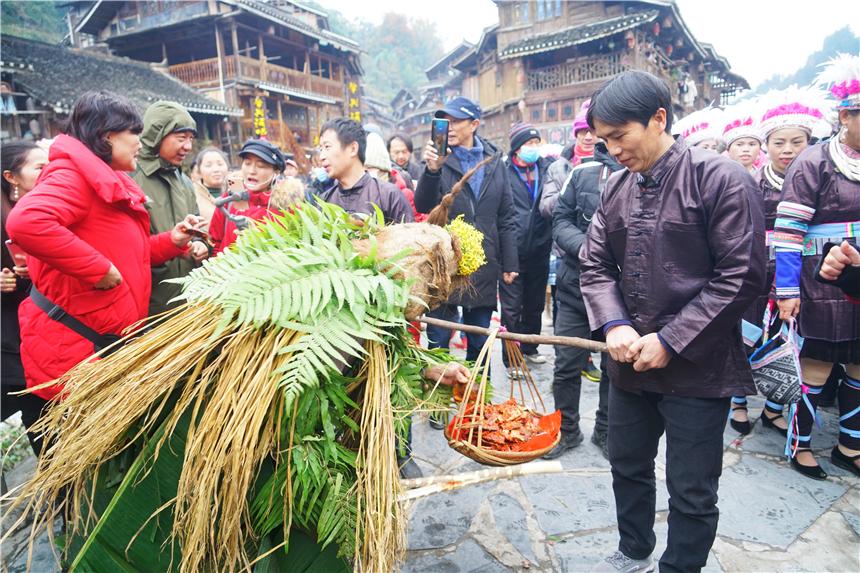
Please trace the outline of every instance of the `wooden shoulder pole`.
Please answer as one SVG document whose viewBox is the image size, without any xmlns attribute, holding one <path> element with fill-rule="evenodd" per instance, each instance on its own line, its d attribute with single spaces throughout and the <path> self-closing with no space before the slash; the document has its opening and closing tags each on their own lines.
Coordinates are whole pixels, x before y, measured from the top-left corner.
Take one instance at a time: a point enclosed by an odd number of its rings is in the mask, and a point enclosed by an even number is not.
<svg viewBox="0 0 860 573">
<path fill-rule="evenodd" d="M 605 343 L 577 337 L 535 335 L 514 333 L 507 331 L 501 331 L 497 333 L 497 338 L 507 339 L 529 344 L 544 344 L 576 347 L 586 349 L 593 352 L 606 352 L 607 348 Z M 417 320 L 426 324 L 469 333 L 484 335 L 489 335 L 490 329 L 476 326 L 457 323 L 424 316 Z"/>
</svg>

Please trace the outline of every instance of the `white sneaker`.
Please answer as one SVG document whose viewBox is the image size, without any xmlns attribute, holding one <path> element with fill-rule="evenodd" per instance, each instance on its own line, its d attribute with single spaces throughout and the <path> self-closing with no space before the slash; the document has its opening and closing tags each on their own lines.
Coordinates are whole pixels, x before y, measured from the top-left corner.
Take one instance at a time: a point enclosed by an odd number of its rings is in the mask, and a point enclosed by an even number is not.
<svg viewBox="0 0 860 573">
<path fill-rule="evenodd" d="M 547 356 L 540 354 L 525 354 L 524 357 L 527 361 L 533 364 L 545 364 L 547 361 Z"/>
<path fill-rule="evenodd" d="M 650 555 L 647 559 L 635 560 L 628 557 L 620 551 L 615 551 L 590 570 L 595 573 L 649 573 L 655 571 L 655 565 Z"/>
<path fill-rule="evenodd" d="M 523 379 L 524 377 L 520 371 L 512 367 L 508 367 L 507 370 L 507 375 L 510 380 L 512 380 Z"/>
</svg>

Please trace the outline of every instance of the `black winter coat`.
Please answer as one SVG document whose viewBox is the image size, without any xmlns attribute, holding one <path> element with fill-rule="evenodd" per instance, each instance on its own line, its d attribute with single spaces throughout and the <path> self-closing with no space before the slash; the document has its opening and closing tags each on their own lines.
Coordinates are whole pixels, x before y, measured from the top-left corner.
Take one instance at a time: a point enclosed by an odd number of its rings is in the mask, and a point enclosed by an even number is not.
<svg viewBox="0 0 860 573">
<path fill-rule="evenodd" d="M 595 147 L 593 160 L 582 163 L 571 170 L 561 189 L 553 214 L 552 225 L 553 238 L 563 254 L 558 263 L 556 284 L 557 288 L 557 295 L 567 303 L 579 306 L 583 305 L 580 287 L 580 273 L 579 252 L 585 240 L 587 231 L 593 216 L 599 205 L 601 192 L 610 174 L 624 168 L 607 151 L 604 144 L 598 143 Z"/>
<path fill-rule="evenodd" d="M 470 288 L 463 294 L 454 296 L 448 300 L 450 304 L 468 307 L 497 307 L 498 282 L 503 272 L 518 272 L 517 237 L 517 225 L 512 202 L 510 185 L 504 160 L 500 157 L 484 166 L 484 175 L 480 193 L 476 196 L 469 185 L 456 197 L 449 211 L 450 221 L 462 213 L 465 221 L 473 225 L 485 235 L 483 242 L 487 263 L 472 275 Z M 464 172 L 456 155 L 451 154 L 446 159 L 440 171 L 435 173 L 425 169 L 417 185 L 414 200 L 418 212 L 429 213 L 462 177 Z M 498 152 L 487 140 L 482 140 L 485 156 L 490 156 Z"/>
<path fill-rule="evenodd" d="M 534 201 L 526 185 L 509 158 L 506 162 L 517 226 L 518 240 L 517 246 L 520 270 L 537 269 L 549 266 L 549 256 L 552 243 L 552 224 L 541 215 L 539 208 L 544 185 L 548 178 L 547 171 L 553 160 L 549 159 L 542 158 L 535 164 L 538 170 L 538 188 Z"/>
</svg>

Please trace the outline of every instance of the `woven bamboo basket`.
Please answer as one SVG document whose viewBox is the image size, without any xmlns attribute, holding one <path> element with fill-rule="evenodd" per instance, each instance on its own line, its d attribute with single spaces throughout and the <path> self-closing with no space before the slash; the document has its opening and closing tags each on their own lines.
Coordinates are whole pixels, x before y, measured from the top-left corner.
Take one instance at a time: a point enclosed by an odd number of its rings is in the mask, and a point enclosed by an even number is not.
<svg viewBox="0 0 860 573">
<path fill-rule="evenodd" d="M 507 451 L 496 449 L 483 441 L 483 429 L 484 411 L 489 397 L 489 370 L 492 348 L 499 329 L 493 329 L 476 361 L 476 365 L 465 387 L 457 415 L 446 425 L 445 435 L 450 447 L 461 454 L 481 464 L 491 466 L 507 466 L 525 463 L 541 457 L 554 448 L 560 440 L 560 412 L 545 414 L 545 406 L 517 343 L 507 340 L 503 341 L 514 376 L 510 376 L 510 387 L 509 398 L 531 413 L 539 417 L 539 425 L 544 431 L 523 444 L 527 449 L 516 451 Z M 527 405 L 527 394 L 532 406 Z"/>
</svg>

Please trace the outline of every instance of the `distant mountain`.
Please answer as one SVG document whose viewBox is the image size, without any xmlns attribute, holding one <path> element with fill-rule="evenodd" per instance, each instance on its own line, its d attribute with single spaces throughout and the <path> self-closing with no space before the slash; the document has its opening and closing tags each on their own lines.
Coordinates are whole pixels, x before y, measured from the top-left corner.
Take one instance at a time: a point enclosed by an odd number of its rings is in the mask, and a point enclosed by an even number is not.
<svg viewBox="0 0 860 573">
<path fill-rule="evenodd" d="M 314 0 L 305 0 L 304 4 L 312 6 L 327 12 L 332 31 L 351 38 L 359 43 L 362 49 L 361 60 L 364 71 L 363 84 L 368 94 L 388 103 L 402 87 L 414 89 L 428 81 L 424 71 L 443 56 L 442 43 L 435 24 L 425 19 L 413 19 L 392 11 L 397 9 L 395 4 L 385 14 L 381 23 L 376 24 L 360 19 L 351 20 L 334 8 L 325 6 Z M 325 4 L 336 5 L 335 0 L 323 0 Z"/>
<path fill-rule="evenodd" d="M 67 32 L 67 25 L 65 21 L 66 13 L 65 3 L 52 1 L 41 1 L 1 0 L 0 5 L 0 34 L 9 35 L 56 44 L 61 43 Z"/>
<path fill-rule="evenodd" d="M 761 83 L 755 90 L 755 94 L 762 94 L 775 89 L 782 89 L 794 84 L 801 86 L 810 84 L 820 72 L 819 64 L 826 62 L 840 53 L 860 54 L 860 38 L 852 33 L 849 26 L 845 27 L 833 33 L 824 40 L 822 49 L 813 53 L 809 56 L 805 65 L 793 74 L 787 76 L 775 75 Z"/>
</svg>

